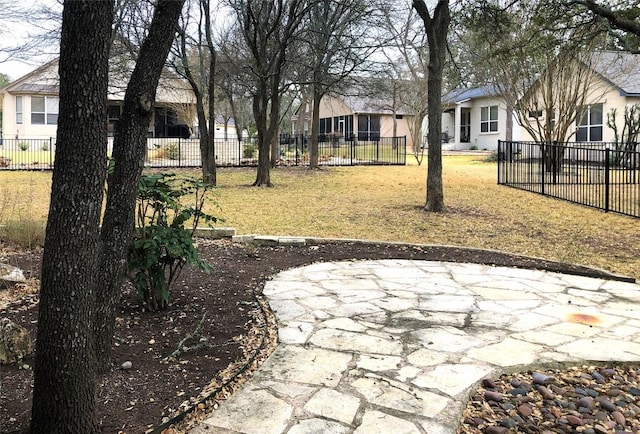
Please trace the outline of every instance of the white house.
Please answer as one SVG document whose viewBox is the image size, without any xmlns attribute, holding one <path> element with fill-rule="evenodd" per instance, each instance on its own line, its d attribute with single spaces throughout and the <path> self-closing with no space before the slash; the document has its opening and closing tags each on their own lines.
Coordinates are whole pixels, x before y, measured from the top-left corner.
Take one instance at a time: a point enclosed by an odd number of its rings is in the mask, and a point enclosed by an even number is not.
<svg viewBox="0 0 640 434">
<path fill-rule="evenodd" d="M 493 86 L 488 85 L 482 87 L 454 90 L 446 94 L 442 99 L 443 105 L 442 125 L 443 135 L 443 149 L 448 150 L 482 149 L 493 150 L 497 149 L 498 140 L 514 140 L 514 120 L 513 113 L 507 106 L 505 101 Z"/>
<path fill-rule="evenodd" d="M 570 141 L 598 143 L 603 142 L 616 142 L 615 130 L 607 125 L 607 118 L 616 110 L 615 123 L 619 133 L 623 131 L 625 109 L 640 103 L 640 54 L 625 52 L 604 51 L 595 54 L 596 60 L 591 68 L 593 76 L 588 82 L 582 106 L 576 107 L 577 115 L 575 119 L 575 126 L 571 132 Z M 523 140 L 532 140 L 530 135 L 523 129 L 522 136 Z M 538 122 L 545 122 L 542 117 Z"/>
</svg>

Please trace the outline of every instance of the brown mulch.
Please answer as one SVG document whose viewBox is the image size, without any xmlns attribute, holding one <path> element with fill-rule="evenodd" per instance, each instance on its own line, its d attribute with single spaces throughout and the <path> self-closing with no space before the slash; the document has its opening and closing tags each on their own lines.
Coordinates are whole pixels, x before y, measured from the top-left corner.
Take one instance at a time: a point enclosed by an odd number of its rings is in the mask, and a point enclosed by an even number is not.
<svg viewBox="0 0 640 434">
<path fill-rule="evenodd" d="M 117 320 L 112 370 L 99 379 L 96 414 L 104 433 L 129 433 L 158 432 L 187 409 L 195 408 L 194 414 L 206 412 L 212 401 L 205 400 L 217 386 L 231 379 L 264 346 L 265 320 L 259 297 L 265 280 L 279 271 L 315 262 L 342 260 L 396 258 L 481 263 L 593 275 L 605 273 L 588 268 L 497 252 L 452 247 L 342 242 L 322 243 L 302 247 L 288 246 L 262 246 L 237 244 L 224 240 L 200 240 L 198 249 L 202 257 L 213 265 L 214 271 L 208 275 L 186 268 L 171 293 L 171 304 L 167 311 L 156 313 L 145 312 L 133 290 L 127 290 L 122 299 Z M 24 433 L 28 431 L 30 414 L 33 358 L 23 360 L 21 365 L 0 366 L 0 433 Z M 0 290 L 0 317 L 7 317 L 28 329 L 35 340 L 38 295 L 27 287 Z M 5 251 L 0 261 L 20 267 L 36 286 L 39 277 L 40 252 L 9 252 Z M 2 306 L 2 292 L 8 292 L 20 299 L 8 306 Z M 122 369 L 121 364 L 131 361 L 131 369 Z M 179 343 L 191 335 L 180 347 Z"/>
</svg>

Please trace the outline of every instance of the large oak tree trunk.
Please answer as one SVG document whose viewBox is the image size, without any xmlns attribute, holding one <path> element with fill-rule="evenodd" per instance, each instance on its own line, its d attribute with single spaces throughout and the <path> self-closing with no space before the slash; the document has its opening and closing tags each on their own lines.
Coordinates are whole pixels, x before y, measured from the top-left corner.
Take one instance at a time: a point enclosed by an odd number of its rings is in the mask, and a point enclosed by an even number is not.
<svg viewBox="0 0 640 434">
<path fill-rule="evenodd" d="M 69 1 L 64 3 L 59 66 L 60 93 L 55 166 L 44 250 L 37 336 L 31 427 L 31 433 L 75 433 L 82 434 L 99 432 L 94 415 L 95 387 L 95 368 L 92 336 L 99 251 L 99 224 L 105 176 L 108 64 L 114 1 Z M 91 23 L 91 31 L 87 33 L 87 23 Z"/>
<path fill-rule="evenodd" d="M 316 86 L 314 86 L 313 95 L 313 100 L 311 122 L 312 123 L 311 130 L 311 138 L 309 152 L 309 161 L 310 169 L 319 169 L 319 146 L 318 142 L 319 138 L 319 124 L 320 102 L 322 98 L 321 93 L 316 90 Z"/>
<path fill-rule="evenodd" d="M 159 0 L 146 38 L 142 46 L 126 91 L 122 118 L 117 127 L 112 156 L 115 163 L 113 172 L 109 175 L 107 201 L 101 234 L 102 248 L 100 259 L 100 288 L 97 295 L 97 309 L 94 329 L 95 347 L 99 369 L 104 370 L 109 368 L 117 305 L 124 276 L 126 251 L 130 241 L 134 224 L 134 212 L 138 183 L 143 167 L 147 133 L 153 111 L 157 85 L 177 29 L 177 23 L 185 0 Z"/>
<path fill-rule="evenodd" d="M 427 135 L 428 147 L 428 163 L 426 204 L 424 208 L 426 211 L 439 212 L 444 211 L 443 185 L 442 180 L 442 104 L 441 100 L 442 94 L 442 80 L 446 49 L 448 28 L 450 20 L 450 14 L 448 0 L 438 0 L 432 18 L 423 0 L 413 0 L 413 6 L 423 20 L 428 42 L 429 54 L 427 101 L 428 105 L 428 118 L 429 122 Z"/>
<path fill-rule="evenodd" d="M 267 114 L 268 108 L 268 101 L 267 92 L 262 84 L 257 91 L 253 98 L 253 112 L 258 134 L 257 140 L 258 154 L 258 165 L 256 179 L 252 186 L 272 187 L 270 176 L 271 163 L 270 158 L 270 146 L 272 138 L 269 133 Z"/>
<path fill-rule="evenodd" d="M 208 140 L 200 143 L 201 149 L 201 158 L 203 182 L 213 185 L 217 185 L 216 157 L 215 154 L 215 54 L 211 49 L 210 54 L 210 58 L 208 82 L 208 110 L 209 114 L 208 129 Z"/>
</svg>

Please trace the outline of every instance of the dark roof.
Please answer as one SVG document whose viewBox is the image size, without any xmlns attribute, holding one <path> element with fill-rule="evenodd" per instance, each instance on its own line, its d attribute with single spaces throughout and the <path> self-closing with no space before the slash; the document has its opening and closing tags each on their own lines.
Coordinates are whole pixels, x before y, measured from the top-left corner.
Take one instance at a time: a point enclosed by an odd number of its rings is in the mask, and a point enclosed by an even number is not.
<svg viewBox="0 0 640 434">
<path fill-rule="evenodd" d="M 605 51 L 600 54 L 598 59 L 594 66 L 594 70 L 610 83 L 619 89 L 621 96 L 640 96 L 640 55 L 627 52 L 623 52 Z"/>
<path fill-rule="evenodd" d="M 348 95 L 343 97 L 345 102 L 351 109 L 354 113 L 386 114 L 392 114 L 394 113 L 390 105 L 392 100 L 368 95 Z M 400 107 L 395 110 L 395 114 L 406 115 L 411 114 L 406 110 Z"/>
<path fill-rule="evenodd" d="M 497 88 L 493 85 L 486 85 L 481 87 L 461 89 L 456 89 L 449 92 L 443 96 L 442 101 L 443 103 L 448 104 L 459 103 L 468 100 L 499 95 Z"/>
<path fill-rule="evenodd" d="M 59 85 L 51 85 L 32 83 L 21 83 L 11 89 L 11 93 L 20 93 L 43 94 L 59 94 Z"/>
</svg>

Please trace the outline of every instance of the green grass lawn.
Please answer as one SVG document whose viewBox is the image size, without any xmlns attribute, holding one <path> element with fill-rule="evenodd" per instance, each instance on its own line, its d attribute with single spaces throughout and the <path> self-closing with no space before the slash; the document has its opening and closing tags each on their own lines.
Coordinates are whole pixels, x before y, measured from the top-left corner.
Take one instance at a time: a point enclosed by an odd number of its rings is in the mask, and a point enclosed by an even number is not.
<svg viewBox="0 0 640 434">
<path fill-rule="evenodd" d="M 218 175 L 219 187 L 214 190 L 220 209 L 210 211 L 226 220 L 222 225 L 235 227 L 240 234 L 256 234 L 352 238 L 452 245 L 494 249 L 548 259 L 593 266 L 640 278 L 640 222 L 635 219 L 611 214 L 496 185 L 496 164 L 484 162 L 482 156 L 445 156 L 443 160 L 446 212 L 437 214 L 421 211 L 425 201 L 426 167 L 413 165 L 404 166 L 327 168 L 319 171 L 311 171 L 305 168 L 277 168 L 271 175 L 276 188 L 261 188 L 249 187 L 255 178 L 255 169 L 220 169 Z M 51 174 L 46 172 L 0 172 L 0 225 L 25 215 L 35 220 L 46 217 Z"/>
</svg>

